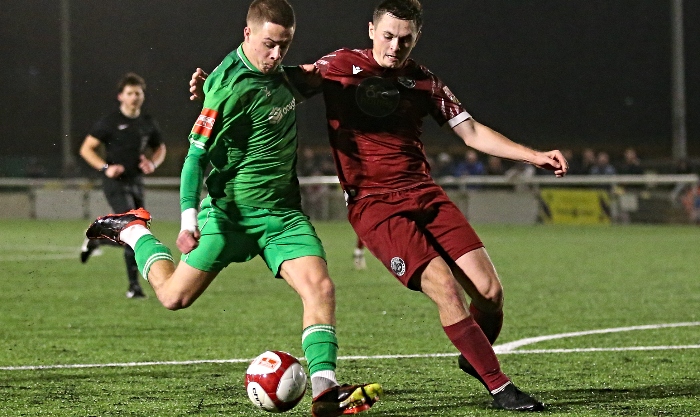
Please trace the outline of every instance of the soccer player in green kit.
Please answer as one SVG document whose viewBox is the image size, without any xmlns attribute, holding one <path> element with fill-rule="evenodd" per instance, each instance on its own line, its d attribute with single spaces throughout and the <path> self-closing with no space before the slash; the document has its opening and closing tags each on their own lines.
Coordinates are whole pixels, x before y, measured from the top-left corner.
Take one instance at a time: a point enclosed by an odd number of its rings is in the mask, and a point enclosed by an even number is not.
<svg viewBox="0 0 700 417">
<path fill-rule="evenodd" d="M 335 333 L 335 307 L 334 286 L 328 274 L 323 247 L 307 217 L 302 211 L 299 185 L 295 170 L 297 145 L 295 106 L 305 96 L 291 86 L 289 77 L 304 76 L 301 70 L 285 73 L 280 64 L 291 43 L 295 28 L 294 11 L 286 0 L 254 0 L 249 7 L 243 43 L 226 57 L 206 81 L 203 109 L 189 137 L 190 147 L 182 169 L 181 194 L 182 226 L 176 243 L 183 256 L 176 268 L 170 251 L 151 234 L 149 228 L 151 216 L 144 208 L 98 218 L 85 232 L 88 238 L 105 238 L 133 247 L 141 274 L 148 279 L 159 300 L 166 308 L 174 310 L 188 307 L 199 297 L 222 269 L 233 262 L 244 262 L 260 255 L 277 278 L 283 278 L 301 297 L 303 305 L 302 346 L 307 360 L 313 391 L 312 415 L 318 417 L 354 414 L 369 409 L 382 393 L 382 387 L 376 383 L 361 385 L 338 385 L 335 374 L 338 344 Z M 213 168 L 206 181 L 208 192 L 197 211 L 204 170 L 210 162 Z"/>
</svg>

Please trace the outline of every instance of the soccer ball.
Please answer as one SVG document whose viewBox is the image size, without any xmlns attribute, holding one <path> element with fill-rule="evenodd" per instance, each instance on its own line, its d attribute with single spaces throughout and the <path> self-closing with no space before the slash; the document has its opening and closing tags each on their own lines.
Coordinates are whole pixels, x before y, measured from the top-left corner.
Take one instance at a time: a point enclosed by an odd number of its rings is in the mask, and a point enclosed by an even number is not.
<svg viewBox="0 0 700 417">
<path fill-rule="evenodd" d="M 307 382 L 307 376 L 302 366 L 296 358 L 288 353 L 280 351 L 266 351 L 252 361 L 247 370 L 245 380 L 245 386 L 250 400 L 257 406 L 263 410 L 276 413 L 283 412 L 291 409 L 301 401 L 306 390 Z"/>
</svg>

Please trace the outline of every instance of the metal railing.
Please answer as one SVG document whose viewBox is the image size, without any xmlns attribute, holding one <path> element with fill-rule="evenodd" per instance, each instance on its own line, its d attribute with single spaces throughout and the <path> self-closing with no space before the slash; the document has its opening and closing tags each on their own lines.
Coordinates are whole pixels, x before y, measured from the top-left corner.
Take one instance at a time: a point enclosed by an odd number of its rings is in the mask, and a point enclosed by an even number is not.
<svg viewBox="0 0 700 417">
<path fill-rule="evenodd" d="M 696 174 L 644 174 L 642 175 L 576 175 L 559 178 L 549 175 L 541 175 L 521 177 L 517 176 L 508 177 L 501 175 L 494 175 L 455 177 L 443 177 L 436 179 L 439 184 L 445 186 L 466 186 L 470 185 L 493 186 L 503 186 L 528 185 L 537 186 L 552 185 L 565 187 L 574 185 L 591 186 L 621 186 L 630 185 L 651 187 L 662 186 L 691 185 L 700 182 L 700 177 Z M 61 186 L 65 188 L 98 188 L 101 183 L 97 180 L 82 178 L 0 178 L 0 188 L 41 188 Z M 180 177 L 146 177 L 144 181 L 147 187 L 168 187 L 179 188 L 180 182 Z M 308 185 L 339 184 L 337 176 L 315 176 L 313 177 L 300 177 L 299 181 L 302 186 Z"/>
<path fill-rule="evenodd" d="M 540 190 L 556 188 L 596 189 L 606 191 L 624 214 L 624 203 L 642 194 L 652 195 L 656 202 L 676 209 L 680 206 L 681 196 L 687 190 L 700 185 L 700 177 L 695 174 L 646 174 L 642 175 L 582 175 L 557 178 L 552 175 L 518 176 L 489 176 L 441 177 L 436 180 L 455 199 L 486 203 L 486 199 L 496 193 L 513 193 L 511 200 L 518 195 L 531 195 L 530 200 L 539 198 Z M 67 215 L 64 210 L 60 216 L 74 215 L 84 218 L 92 217 L 106 206 L 100 189 L 101 180 L 88 178 L 0 178 L 0 217 L 18 217 L 41 218 L 44 212 L 51 215 L 60 208 L 60 202 L 71 206 Z M 347 214 L 337 176 L 299 177 L 305 211 L 314 219 L 342 219 Z M 167 212 L 167 217 L 177 217 L 179 212 L 178 193 L 180 182 L 179 177 L 145 177 L 145 185 L 154 198 L 147 196 L 149 206 Z"/>
</svg>

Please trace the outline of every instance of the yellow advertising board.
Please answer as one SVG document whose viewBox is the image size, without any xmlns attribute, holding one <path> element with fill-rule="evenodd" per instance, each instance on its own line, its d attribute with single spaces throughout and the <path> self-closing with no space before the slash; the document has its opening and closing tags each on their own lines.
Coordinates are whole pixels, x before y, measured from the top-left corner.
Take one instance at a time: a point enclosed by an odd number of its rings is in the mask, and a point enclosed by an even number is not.
<svg viewBox="0 0 700 417">
<path fill-rule="evenodd" d="M 599 190 L 564 188 L 556 188 L 552 189 L 543 189 L 540 193 L 540 219 L 543 223 L 552 224 L 609 224 L 611 220 L 610 211 L 610 198 L 608 193 L 603 190 Z"/>
</svg>

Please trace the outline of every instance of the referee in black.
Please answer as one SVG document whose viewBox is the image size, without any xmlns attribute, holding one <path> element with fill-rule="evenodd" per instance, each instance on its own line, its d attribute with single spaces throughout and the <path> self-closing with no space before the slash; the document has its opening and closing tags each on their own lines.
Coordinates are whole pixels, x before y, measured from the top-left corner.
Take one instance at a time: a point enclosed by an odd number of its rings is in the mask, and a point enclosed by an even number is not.
<svg viewBox="0 0 700 417">
<path fill-rule="evenodd" d="M 144 206 L 144 197 L 143 176 L 153 173 L 162 163 L 166 154 L 166 147 L 162 140 L 161 132 L 155 120 L 150 116 L 141 112 L 146 86 L 144 79 L 135 73 L 127 73 L 117 85 L 119 108 L 101 119 L 92 127 L 81 146 L 80 155 L 90 166 L 103 173 L 103 192 L 114 213 L 121 213 Z M 129 283 L 129 287 L 126 296 L 130 298 L 141 298 L 146 297 L 138 281 L 138 270 L 133 249 L 126 245 L 124 255 Z M 99 244 L 96 239 L 84 243 L 81 253 L 81 260 L 84 264 Z"/>
</svg>

